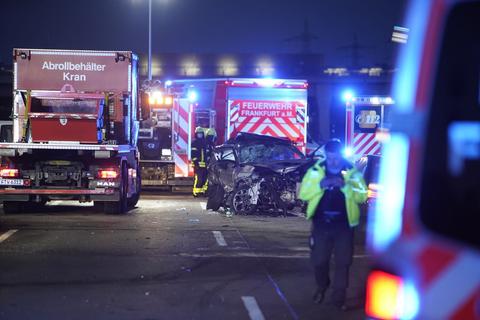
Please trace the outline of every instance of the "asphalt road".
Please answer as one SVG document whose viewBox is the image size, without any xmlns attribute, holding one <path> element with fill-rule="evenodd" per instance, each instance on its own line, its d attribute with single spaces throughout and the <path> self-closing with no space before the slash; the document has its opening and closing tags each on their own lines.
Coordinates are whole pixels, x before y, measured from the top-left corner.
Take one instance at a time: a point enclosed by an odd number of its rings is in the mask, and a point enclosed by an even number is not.
<svg viewBox="0 0 480 320">
<path fill-rule="evenodd" d="M 302 217 L 228 216 L 204 210 L 205 200 L 192 198 L 188 195 L 146 195 L 140 201 L 137 208 L 123 216 L 107 215 L 94 212 L 92 207 L 59 202 L 49 205 L 44 212 L 34 214 L 0 215 L 0 319 L 232 319 L 363 319 L 362 298 L 369 260 L 364 251 L 362 232 L 357 232 L 354 263 L 352 269 L 347 303 L 350 309 L 345 312 L 336 310 L 327 305 L 317 305 L 312 302 L 312 295 L 315 288 L 308 247 L 309 224 Z"/>
</svg>

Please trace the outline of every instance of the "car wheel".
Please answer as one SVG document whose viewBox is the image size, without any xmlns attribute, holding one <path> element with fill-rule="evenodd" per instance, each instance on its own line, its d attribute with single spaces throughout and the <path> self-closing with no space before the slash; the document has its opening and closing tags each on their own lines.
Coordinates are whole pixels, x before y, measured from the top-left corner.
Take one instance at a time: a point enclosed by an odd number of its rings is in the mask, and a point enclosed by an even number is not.
<svg viewBox="0 0 480 320">
<path fill-rule="evenodd" d="M 252 199 L 251 188 L 245 185 L 241 185 L 234 190 L 230 199 L 230 208 L 234 214 L 242 214 L 246 215 L 254 213 L 256 210 L 256 204 L 252 203 Z"/>
</svg>

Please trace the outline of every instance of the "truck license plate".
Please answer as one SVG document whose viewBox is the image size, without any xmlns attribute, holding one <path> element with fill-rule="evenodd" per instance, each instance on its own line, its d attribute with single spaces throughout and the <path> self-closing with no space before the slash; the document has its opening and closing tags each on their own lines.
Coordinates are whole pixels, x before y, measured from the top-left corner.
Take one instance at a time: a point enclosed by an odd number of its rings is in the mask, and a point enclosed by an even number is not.
<svg viewBox="0 0 480 320">
<path fill-rule="evenodd" d="M 23 184 L 24 184 L 22 179 L 1 179 L 0 177 L 0 185 L 7 186 L 23 186 Z"/>
</svg>

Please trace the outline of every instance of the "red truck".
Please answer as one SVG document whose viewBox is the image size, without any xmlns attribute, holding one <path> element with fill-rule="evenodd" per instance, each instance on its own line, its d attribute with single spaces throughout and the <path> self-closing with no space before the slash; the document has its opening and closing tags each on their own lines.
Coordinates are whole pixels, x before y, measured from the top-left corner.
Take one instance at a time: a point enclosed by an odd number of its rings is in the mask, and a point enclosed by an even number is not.
<svg viewBox="0 0 480 320">
<path fill-rule="evenodd" d="M 150 106 L 151 116 L 141 125 L 139 142 L 141 148 L 142 184 L 150 186 L 157 186 L 186 184 L 191 185 L 191 179 L 184 179 L 193 176 L 190 165 L 190 147 L 195 127 L 214 128 L 218 136 L 217 143 L 221 144 L 241 132 L 253 133 L 290 139 L 304 154 L 306 149 L 307 125 L 307 95 L 308 83 L 304 80 L 248 78 L 222 78 L 220 79 L 199 79 L 177 80 L 169 82 L 163 96 L 151 97 L 154 103 Z"/>
<path fill-rule="evenodd" d="M 0 153 L 2 163 L 0 169 L 0 199 L 3 203 L 5 213 L 16 213 L 51 200 L 78 200 L 82 202 L 93 201 L 96 208 L 109 213 L 124 213 L 138 202 L 140 190 L 139 158 L 137 148 L 139 122 L 137 66 L 138 58 L 131 52 L 68 50 L 14 49 L 13 120 L 13 142 L 0 142 Z"/>
</svg>

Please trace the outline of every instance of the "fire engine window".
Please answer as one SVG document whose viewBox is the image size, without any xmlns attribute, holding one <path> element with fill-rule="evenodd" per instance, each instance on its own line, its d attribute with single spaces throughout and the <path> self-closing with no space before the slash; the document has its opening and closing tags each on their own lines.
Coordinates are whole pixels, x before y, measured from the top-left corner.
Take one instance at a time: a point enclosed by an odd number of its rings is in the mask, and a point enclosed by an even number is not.
<svg viewBox="0 0 480 320">
<path fill-rule="evenodd" d="M 97 114 L 97 101 L 93 100 L 87 100 L 53 99 L 44 99 L 32 98 L 31 105 L 31 111 L 37 113 L 66 113 L 89 114 Z"/>
<path fill-rule="evenodd" d="M 447 237 L 475 246 L 480 248 L 480 239 L 476 222 L 480 213 L 480 105 L 479 101 L 480 69 L 480 42 L 477 36 L 480 31 L 480 5 L 476 3 L 467 3 L 456 6 L 448 18 L 438 64 L 438 71 L 433 93 L 431 110 L 428 121 L 424 168 L 421 186 L 420 209 L 422 222 L 433 231 Z"/>
</svg>

